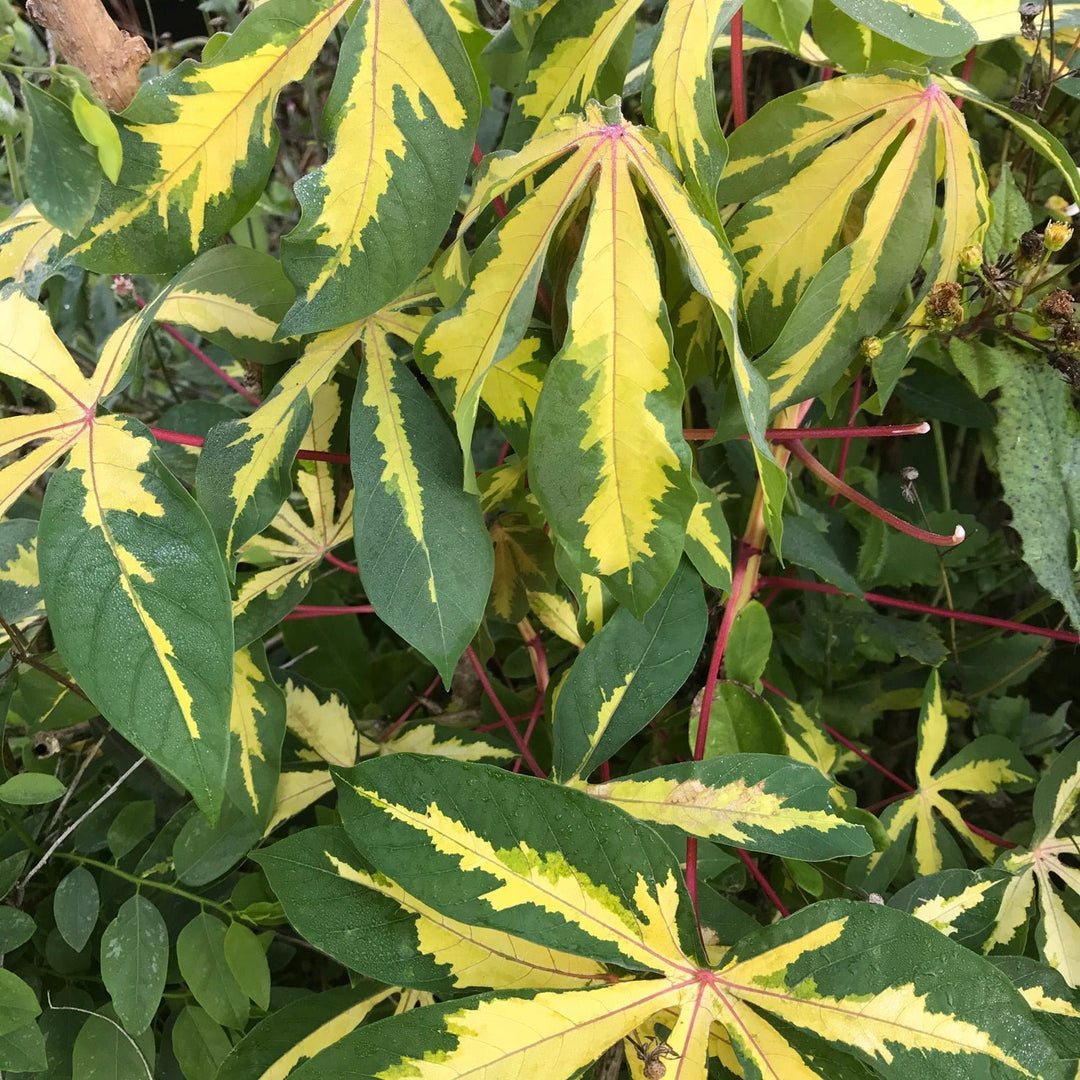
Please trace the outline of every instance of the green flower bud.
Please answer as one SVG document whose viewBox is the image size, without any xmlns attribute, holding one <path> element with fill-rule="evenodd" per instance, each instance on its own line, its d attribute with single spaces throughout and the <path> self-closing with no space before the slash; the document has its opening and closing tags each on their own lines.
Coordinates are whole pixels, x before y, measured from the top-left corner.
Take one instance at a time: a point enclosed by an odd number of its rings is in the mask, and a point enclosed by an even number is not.
<svg viewBox="0 0 1080 1080">
<path fill-rule="evenodd" d="M 1045 227 L 1043 235 L 1045 247 L 1048 252 L 1055 252 L 1061 250 L 1072 237 L 1073 229 L 1071 225 L 1062 222 L 1050 221 Z"/>
<path fill-rule="evenodd" d="M 883 344 L 880 338 L 873 336 L 862 339 L 859 349 L 861 357 L 865 360 L 873 360 L 879 357 L 883 350 Z"/>
<path fill-rule="evenodd" d="M 968 272 L 972 272 L 978 269 L 982 266 L 984 255 L 982 247 L 977 244 L 969 244 L 962 249 L 959 256 L 959 263 L 961 270 Z"/>
</svg>

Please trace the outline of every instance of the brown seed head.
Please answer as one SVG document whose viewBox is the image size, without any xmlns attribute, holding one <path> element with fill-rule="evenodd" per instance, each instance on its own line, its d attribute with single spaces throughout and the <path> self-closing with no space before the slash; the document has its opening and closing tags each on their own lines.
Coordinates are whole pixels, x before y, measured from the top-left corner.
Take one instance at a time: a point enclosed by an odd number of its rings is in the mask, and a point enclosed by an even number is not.
<svg viewBox="0 0 1080 1080">
<path fill-rule="evenodd" d="M 951 329 L 964 318 L 964 311 L 960 302 L 961 290 L 960 284 L 955 282 L 939 282 L 932 287 L 926 302 L 926 307 L 929 321 L 934 329 L 943 330 Z"/>
<path fill-rule="evenodd" d="M 1035 318 L 1043 325 L 1049 325 L 1059 323 L 1066 323 L 1071 321 L 1073 313 L 1073 301 L 1070 293 L 1062 288 L 1051 292 L 1040 301 L 1035 310 Z"/>
<path fill-rule="evenodd" d="M 1042 257 L 1045 251 L 1043 234 L 1032 228 L 1021 235 L 1018 247 L 1019 258 L 1027 263 L 1037 263 Z"/>
</svg>

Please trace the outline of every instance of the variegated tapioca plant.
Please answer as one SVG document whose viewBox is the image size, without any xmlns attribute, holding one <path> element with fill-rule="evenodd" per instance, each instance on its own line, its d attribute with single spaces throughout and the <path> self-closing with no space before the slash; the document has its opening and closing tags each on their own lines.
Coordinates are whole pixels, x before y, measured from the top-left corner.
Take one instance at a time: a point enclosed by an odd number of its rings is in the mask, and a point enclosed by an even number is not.
<svg viewBox="0 0 1080 1080">
<path fill-rule="evenodd" d="M 958 0 L 260 0 L 244 14 L 213 4 L 226 32 L 158 49 L 122 112 L 95 72 L 55 63 L 54 41 L 0 0 L 0 117 L 8 213 L 0 223 L 0 710 L 7 720 L 0 774 L 0 1069 L 5 1075 L 206 1080 L 400 1078 L 1063 1080 L 1080 1076 L 1080 748 L 1065 709 L 1080 616 L 1074 547 L 1080 531 L 1080 324 L 1074 311 L 1080 4 Z"/>
</svg>

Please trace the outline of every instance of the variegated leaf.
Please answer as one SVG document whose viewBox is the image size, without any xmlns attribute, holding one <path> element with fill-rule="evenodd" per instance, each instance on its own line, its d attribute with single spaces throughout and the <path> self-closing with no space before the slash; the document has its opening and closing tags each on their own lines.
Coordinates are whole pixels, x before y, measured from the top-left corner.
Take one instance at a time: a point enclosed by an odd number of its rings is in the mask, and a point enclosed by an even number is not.
<svg viewBox="0 0 1080 1080">
<path fill-rule="evenodd" d="M 917 52 L 932 56 L 952 57 L 963 53 L 976 43 L 977 35 L 974 29 L 953 4 L 945 0 L 911 0 L 907 3 L 899 3 L 894 0 L 832 0 L 837 7 L 881 35 Z"/>
<path fill-rule="evenodd" d="M 296 355 L 299 346 L 295 340 L 274 342 L 280 321 L 292 302 L 294 293 L 277 260 L 267 254 L 236 245 L 224 245 L 204 252 L 178 274 L 158 310 L 157 319 L 191 327 L 234 356 L 258 363 L 278 362 Z"/>
<path fill-rule="evenodd" d="M 17 624 L 25 619 L 44 614 L 37 559 L 37 542 L 38 522 L 26 519 L 0 520 L 0 615 L 10 623 Z"/>
<path fill-rule="evenodd" d="M 374 870 L 356 851 L 341 828 L 320 827 L 288 837 L 256 856 L 293 925 L 306 939 L 348 967 L 378 979 L 444 995 L 470 987 L 505 989 L 581 987 L 605 980 L 605 969 L 598 963 L 538 945 L 500 930 L 475 928 L 446 917 L 405 891 L 400 885 Z"/>
<path fill-rule="evenodd" d="M 378 871 L 389 872 L 406 891 L 450 917 L 468 924 L 516 933 L 532 941 L 635 970 L 669 973 L 688 970 L 699 947 L 691 909 L 674 856 L 657 835 L 616 809 L 580 793 L 539 780 L 531 781 L 489 766 L 411 755 L 395 755 L 367 761 L 337 773 L 339 808 L 350 839 Z"/>
<path fill-rule="evenodd" d="M 271 1080 L 288 1075 L 297 1065 L 319 1053 L 363 1024 L 374 1007 L 398 991 L 394 986 L 380 986 L 366 980 L 357 980 L 355 985 L 299 997 L 278 1008 L 251 1029 L 232 1049 L 217 1068 L 214 1080 Z"/>
<path fill-rule="evenodd" d="M 528 454 L 529 432 L 533 415 L 550 355 L 550 343 L 537 334 L 528 333 L 510 353 L 492 366 L 482 387 L 481 398 L 494 417 L 499 427 L 519 455 Z"/>
<path fill-rule="evenodd" d="M 650 123 L 668 137 L 675 160 L 683 171 L 686 185 L 702 214 L 718 227 L 720 220 L 715 191 L 727 159 L 727 148 L 717 114 L 712 58 L 714 38 L 724 29 L 740 6 L 739 0 L 669 0 L 664 12 L 659 38 L 653 51 L 642 97 L 642 107 Z"/>
<path fill-rule="evenodd" d="M 639 5 L 636 0 L 566 0 L 549 6 L 533 36 L 525 81 L 516 94 L 503 139 L 504 148 L 517 149 L 529 138 L 546 134 L 560 115 L 580 109 L 593 91 L 602 67 L 609 59 L 614 47 Z"/>
<path fill-rule="evenodd" d="M 917 872 L 924 875 L 943 869 L 944 857 L 938 835 L 939 818 L 985 859 L 992 859 L 997 847 L 966 824 L 957 806 L 943 795 L 946 790 L 977 794 L 992 794 L 1010 785 L 1029 783 L 1033 778 L 1032 771 L 1015 746 L 1002 736 L 988 735 L 975 739 L 936 770 L 935 766 L 945 749 L 948 735 L 948 721 L 939 676 L 935 670 L 926 686 L 919 721 L 915 789 L 902 800 L 888 807 L 880 819 L 894 845 L 913 830 L 913 859 Z M 879 888 L 888 883 L 874 873 L 884 856 L 879 852 L 870 858 L 868 868 L 870 886 Z"/>
<path fill-rule="evenodd" d="M 234 653 L 233 691 L 230 721 L 231 747 L 226 789 L 232 803 L 262 826 L 268 821 L 274 809 L 280 767 L 281 745 L 286 726 L 286 709 L 284 695 L 270 674 L 263 645 L 257 642 Z"/>
<path fill-rule="evenodd" d="M 694 473 L 693 480 L 697 501 L 688 521 L 685 547 L 686 555 L 708 585 L 719 590 L 729 590 L 731 585 L 731 545 L 730 530 L 723 511 L 721 499 Z"/>
<path fill-rule="evenodd" d="M 74 678 L 122 735 L 188 789 L 209 818 L 214 819 L 221 807 L 228 756 L 233 646 L 231 604 L 224 566 L 208 523 L 189 494 L 158 461 L 150 434 L 136 420 L 107 417 L 91 421 L 94 436 L 75 441 L 67 464 L 50 480 L 42 512 L 38 555 L 47 610 L 56 643 Z"/>
<path fill-rule="evenodd" d="M 13 282 L 29 293 L 35 294 L 45 278 L 53 272 L 57 256 L 64 238 L 62 231 L 52 226 L 30 202 L 25 202 L 0 223 L 0 286 Z"/>
<path fill-rule="evenodd" d="M 997 868 L 986 868 L 976 871 L 956 868 L 921 877 L 895 894 L 889 901 L 890 906 L 906 911 L 940 932 L 972 949 L 989 951 L 989 938 L 995 926 L 996 916 L 1010 879 L 1007 874 Z"/>
<path fill-rule="evenodd" d="M 460 453 L 437 408 L 407 366 L 396 359 L 385 341 L 371 335 L 364 340 L 364 361 L 355 392 L 351 422 L 351 465 L 355 489 L 354 532 L 361 582 L 380 619 L 433 662 L 448 687 L 457 662 L 480 626 L 492 581 L 494 556 L 477 497 L 461 489 Z"/>
<path fill-rule="evenodd" d="M 1062 885 L 1067 892 L 1080 896 L 1080 874 L 1073 861 L 1080 847 L 1080 832 L 1069 832 L 1068 823 L 1080 804 L 1080 739 L 1074 739 L 1046 771 L 1036 790 L 1034 804 L 1035 829 L 1030 846 L 1012 851 L 1002 857 L 997 865 L 1013 876 L 998 909 L 995 929 L 987 944 L 987 949 L 1010 944 L 1025 928 L 1036 893 L 1041 917 L 1036 928 L 1036 939 L 1043 958 L 1073 987 L 1080 987 L 1080 924 L 1057 888 Z"/>
<path fill-rule="evenodd" d="M 753 344 L 769 382 L 772 407 L 802 400 L 830 385 L 855 355 L 861 340 L 882 328 L 927 249 L 941 157 L 946 188 L 930 281 L 955 276 L 961 246 L 979 240 L 988 219 L 986 183 L 978 156 L 957 109 L 936 82 L 888 75 L 834 79 L 770 102 L 731 138 L 731 159 L 720 186 L 720 200 L 746 203 L 729 224 L 734 250 L 743 263 L 747 314 Z M 853 199 L 872 180 L 876 181 L 855 236 L 850 236 Z M 883 171 L 879 169 L 886 154 L 892 155 Z"/>
<path fill-rule="evenodd" d="M 250 13 L 209 62 L 200 65 L 187 60 L 168 73 L 144 85 L 118 122 L 124 160 L 117 184 L 105 183 L 92 222 L 71 256 L 86 267 L 102 271 L 159 272 L 174 269 L 217 240 L 252 207 L 264 187 L 276 153 L 278 136 L 273 117 L 277 95 L 286 84 L 302 77 L 349 6 L 349 0 L 267 0 Z"/>
<path fill-rule="evenodd" d="M 690 835 L 740 847 L 806 861 L 820 861 L 851 855 L 867 855 L 874 847 L 864 828 L 847 822 L 831 812 L 831 783 L 812 767 L 777 756 L 754 754 L 734 754 L 703 761 L 666 765 L 604 783 L 585 785 L 584 790 L 595 798 L 614 803 L 633 816 L 650 823 L 673 826 Z"/>
<path fill-rule="evenodd" d="M 490 736 L 446 723 L 411 723 L 393 737 L 376 740 L 361 734 L 359 742 L 359 757 L 400 753 L 413 753 L 435 755 L 461 761 L 513 761 L 519 753 L 494 740 Z"/>
<path fill-rule="evenodd" d="M 451 220 L 468 164 L 479 113 L 479 99 L 470 64 L 451 21 L 438 0 L 370 0 L 357 8 L 342 47 L 334 84 L 326 104 L 326 123 L 331 150 L 328 162 L 296 183 L 296 194 L 302 209 L 301 222 L 282 242 L 282 261 L 299 294 L 282 325 L 282 334 L 300 334 L 328 329 L 369 316 L 396 298 L 425 267 Z"/>
<path fill-rule="evenodd" d="M 555 587 L 554 553 L 550 541 L 542 528 L 530 522 L 525 515 L 517 513 L 504 513 L 491 523 L 490 532 L 494 550 L 494 572 L 490 601 L 490 607 L 494 614 L 504 620 L 516 624 L 526 617 L 531 605 L 531 597 L 537 593 L 550 595 Z"/>
<path fill-rule="evenodd" d="M 252 538 L 241 549 L 239 558 L 250 560 L 257 551 L 261 561 L 268 556 L 276 563 L 246 577 L 240 587 L 234 606 L 234 617 L 242 616 L 257 598 L 266 594 L 271 600 L 279 598 L 294 582 L 306 589 L 313 572 L 332 549 L 352 539 L 352 492 L 347 495 L 339 509 L 332 466 L 324 460 L 304 461 L 297 472 L 297 485 L 308 509 L 305 517 L 289 502 L 284 503 L 271 525 L 271 533 Z M 313 396 L 311 425 L 299 448 L 324 453 L 329 449 L 331 436 L 341 414 L 341 400 L 337 385 L 327 384 L 319 388 Z"/>
<path fill-rule="evenodd" d="M 685 682 L 698 659 L 708 623 L 708 615 L 699 578 L 684 562 L 657 602 L 639 622 L 627 608 L 620 608 L 584 648 L 563 684 L 555 704 L 553 764 L 554 774 L 564 782 L 584 777 L 602 761 L 607 759 L 649 722 Z"/>
</svg>

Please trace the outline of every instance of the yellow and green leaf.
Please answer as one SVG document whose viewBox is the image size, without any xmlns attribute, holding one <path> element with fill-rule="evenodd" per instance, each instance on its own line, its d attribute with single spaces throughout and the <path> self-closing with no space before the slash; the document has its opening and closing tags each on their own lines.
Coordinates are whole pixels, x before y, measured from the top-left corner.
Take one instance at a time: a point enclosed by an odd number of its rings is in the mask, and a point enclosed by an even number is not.
<svg viewBox="0 0 1080 1080">
<path fill-rule="evenodd" d="M 915 789 L 902 800 L 887 808 L 881 819 L 892 844 L 906 843 L 908 834 L 913 833 L 912 857 L 917 872 L 923 876 L 942 870 L 945 862 L 940 831 L 945 823 L 984 859 L 992 859 L 997 846 L 968 825 L 956 805 L 943 795 L 945 791 L 990 795 L 1013 785 L 1024 786 L 1034 778 L 1030 768 L 1014 745 L 1002 736 L 988 735 L 973 740 L 935 771 L 935 766 L 945 749 L 948 735 L 948 722 L 939 675 L 935 671 L 926 685 L 919 722 Z M 877 853 L 868 860 L 868 888 L 880 888 L 889 883 L 874 872 L 879 863 L 894 869 L 895 861 Z"/>
<path fill-rule="evenodd" d="M 274 565 L 261 568 L 245 578 L 239 589 L 234 606 L 234 616 L 240 617 L 257 598 L 265 594 L 271 599 L 279 598 L 294 582 L 305 589 L 313 573 L 330 551 L 352 538 L 352 492 L 338 508 L 333 469 L 325 460 L 304 461 L 296 474 L 299 492 L 307 506 L 306 517 L 290 502 L 285 502 L 269 527 L 273 532 L 251 538 L 240 551 L 241 561 L 257 550 L 261 561 L 269 557 L 275 561 Z M 331 383 L 322 386 L 314 393 L 311 425 L 299 448 L 324 453 L 329 450 L 330 439 L 341 412 L 341 401 L 337 386 Z"/>
<path fill-rule="evenodd" d="M 699 578 L 684 561 L 654 606 L 638 621 L 627 608 L 619 608 L 581 651 L 561 688 L 554 708 L 553 765 L 554 775 L 564 782 L 586 778 L 590 771 L 613 754 L 651 721 L 683 684 L 699 658 L 709 618 Z"/>
<path fill-rule="evenodd" d="M 787 95 L 767 105 L 730 139 L 731 159 L 720 186 L 720 200 L 745 203 L 728 225 L 734 250 L 744 267 L 747 318 L 755 351 L 765 352 L 761 362 L 773 408 L 809 397 L 829 385 L 855 356 L 861 339 L 881 329 L 927 251 L 938 179 L 938 156 L 944 161 L 945 200 L 936 245 L 942 274 L 954 277 L 961 246 L 979 240 L 988 218 L 986 185 L 977 152 L 955 107 L 936 82 L 907 76 L 846 76 Z"/>
<path fill-rule="evenodd" d="M 535 593 L 550 594 L 555 588 L 555 576 L 552 545 L 543 529 L 529 521 L 523 513 L 503 513 L 491 523 L 490 532 L 494 550 L 494 572 L 490 601 L 491 611 L 501 619 L 516 624 L 526 617 L 531 605 L 531 598 Z"/>
<path fill-rule="evenodd" d="M 0 223 L 0 286 L 12 282 L 30 292 L 34 292 L 52 271 L 64 237 L 62 231 L 50 224 L 31 202 L 25 202 Z"/>
<path fill-rule="evenodd" d="M 695 472 L 693 480 L 697 501 L 688 521 L 685 548 L 687 556 L 703 579 L 712 588 L 727 590 L 731 585 L 731 546 L 730 531 L 719 496 L 701 480 Z"/>
<path fill-rule="evenodd" d="M 1036 894 L 1041 917 L 1036 928 L 1036 939 L 1043 959 L 1059 973 L 1071 987 L 1080 987 L 1080 924 L 1074 914 L 1074 900 L 1067 903 L 1059 888 L 1080 897 L 1080 873 L 1073 862 L 1080 847 L 1080 833 L 1070 830 L 1069 823 L 1080 804 L 1080 739 L 1074 739 L 1047 770 L 1036 789 L 1033 808 L 1035 823 L 1034 833 L 1029 847 L 1015 849 L 1002 857 L 997 865 L 1013 876 L 999 907 L 994 931 L 985 948 L 1009 945 L 1025 929 Z"/>
<path fill-rule="evenodd" d="M 144 85 L 118 122 L 124 160 L 117 184 L 104 183 L 94 217 L 71 257 L 88 268 L 109 271 L 120 265 L 130 272 L 159 272 L 175 269 L 212 244 L 247 213 L 262 192 L 275 159 L 278 137 L 273 115 L 278 94 L 286 84 L 303 76 L 348 8 L 350 0 L 268 0 L 249 14 L 210 61 L 202 65 L 186 60 L 170 72 Z"/>
<path fill-rule="evenodd" d="M 265 825 L 274 810 L 280 766 L 281 746 L 286 727 L 286 709 L 284 695 L 270 673 L 262 643 L 256 642 L 237 651 L 234 655 L 233 691 L 230 719 L 231 746 L 226 791 L 232 803 L 261 826 Z"/>
<path fill-rule="evenodd" d="M 669 0 L 664 12 L 659 38 L 653 51 L 642 97 L 642 107 L 650 123 L 668 137 L 673 155 L 684 175 L 684 182 L 701 212 L 716 226 L 721 225 L 715 190 L 727 159 L 727 148 L 717 114 L 712 58 L 714 41 L 740 6 L 739 0 Z"/>
<path fill-rule="evenodd" d="M 394 737 L 376 740 L 361 734 L 359 741 L 359 757 L 400 753 L 413 753 L 435 755 L 461 761 L 513 761 L 519 753 L 494 740 L 490 736 L 446 723 L 409 723 Z"/>
<path fill-rule="evenodd" d="M 283 1005 L 253 1027 L 217 1067 L 216 1080 L 272 1080 L 289 1075 L 299 1064 L 321 1052 L 359 1027 L 368 1019 L 373 1009 L 397 991 L 397 986 L 381 986 L 367 980 L 358 980 L 351 986 L 302 996 Z"/>
<path fill-rule="evenodd" d="M 351 845 L 342 828 L 320 827 L 292 835 L 256 856 L 294 927 L 309 940 L 349 968 L 380 980 L 441 994 L 472 988 L 509 989 L 583 987 L 605 980 L 605 969 L 598 963 L 539 945 L 501 931 L 470 926 L 445 917 L 372 868 Z"/>
<path fill-rule="evenodd" d="M 13 625 L 44 614 L 37 559 L 37 540 L 38 522 L 31 520 L 18 518 L 0 521 L 0 613 L 7 622 Z"/>
<path fill-rule="evenodd" d="M 666 765 L 605 783 L 585 785 L 584 790 L 595 798 L 614 803 L 633 816 L 653 824 L 674 826 L 688 835 L 806 861 L 819 861 L 851 855 L 867 855 L 874 847 L 864 828 L 844 820 L 831 811 L 831 783 L 814 768 L 779 756 L 734 754 L 705 761 Z"/>
<path fill-rule="evenodd" d="M 503 139 L 503 147 L 517 149 L 527 140 L 546 134 L 560 115 L 581 109 L 596 86 L 599 75 L 639 5 L 635 0 L 575 0 L 553 4 L 545 13 L 533 36 L 525 80 L 516 94 Z"/>
<path fill-rule="evenodd" d="M 369 760 L 337 773 L 339 808 L 350 839 L 377 870 L 388 871 L 407 892 L 460 922 L 516 933 L 535 942 L 636 970 L 674 973 L 691 971 L 699 947 L 691 908 L 674 856 L 654 832 L 615 809 L 580 793 L 542 781 L 528 781 L 490 766 L 403 754 Z M 563 832 L 555 824 L 573 818 L 583 825 L 574 835 Z M 599 838 L 619 835 L 619 844 L 606 844 Z"/>
<path fill-rule="evenodd" d="M 953 57 L 965 52 L 977 42 L 977 35 L 973 27 L 949 0 L 911 0 L 905 4 L 893 0 L 833 0 L 835 6 L 883 36 L 917 52 L 930 56 Z"/>
<path fill-rule="evenodd" d="M 440 413 L 407 365 L 396 358 L 386 339 L 370 333 L 364 337 L 364 360 L 355 391 L 350 431 L 352 477 L 355 486 L 354 539 L 362 584 L 379 617 L 434 664 L 448 687 L 457 662 L 481 624 L 495 568 L 493 550 L 477 497 L 461 487 L 461 455 Z"/>
<path fill-rule="evenodd" d="M 380 0 L 359 5 L 345 38 L 325 113 L 330 153 L 328 162 L 304 176 L 295 186 L 302 213 L 299 225 L 282 240 L 282 262 L 297 288 L 297 301 L 282 323 L 282 334 L 299 334 L 325 330 L 369 316 L 395 299 L 422 271 L 451 221 L 469 162 L 479 113 L 479 98 L 472 69 L 450 17 L 437 0 Z"/>
</svg>

